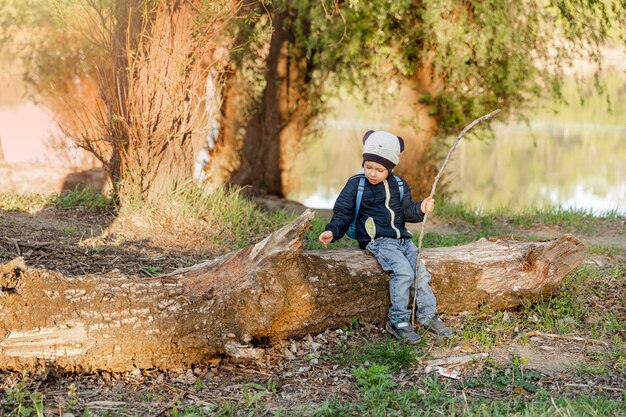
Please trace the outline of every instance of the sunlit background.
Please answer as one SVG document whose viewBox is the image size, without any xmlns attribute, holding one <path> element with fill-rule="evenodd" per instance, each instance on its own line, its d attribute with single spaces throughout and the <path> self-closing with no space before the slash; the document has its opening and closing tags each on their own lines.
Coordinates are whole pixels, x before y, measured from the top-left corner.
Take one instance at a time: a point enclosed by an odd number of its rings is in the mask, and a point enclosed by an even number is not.
<svg viewBox="0 0 626 417">
<path fill-rule="evenodd" d="M 493 125 L 494 138 L 490 140 L 487 134 L 469 136 L 461 141 L 447 167 L 442 180 L 451 201 L 465 204 L 479 211 L 505 209 L 509 212 L 519 212 L 532 208 L 562 207 L 580 209 L 599 214 L 611 211 L 626 212 L 626 77 L 625 73 L 626 61 L 617 55 L 608 61 L 607 78 L 607 96 L 601 96 L 593 86 L 593 79 L 588 77 L 580 90 L 572 76 L 563 92 L 567 103 L 556 104 L 549 102 L 537 103 L 537 110 L 528 116 L 527 121 L 499 121 Z M 361 168 L 361 136 L 369 129 L 385 129 L 389 127 L 384 118 L 384 108 L 365 108 L 354 99 L 354 106 L 346 106 L 344 101 L 335 107 L 334 117 L 328 120 L 320 133 L 309 139 L 307 150 L 299 158 L 294 176 L 300 179 L 300 187 L 288 197 L 314 208 L 331 208 L 346 179 Z M 401 164 L 412 163 L 401 159 Z"/>
<path fill-rule="evenodd" d="M 528 122 L 501 121 L 494 124 L 494 138 L 490 141 L 486 135 L 469 137 L 461 142 L 446 170 L 443 181 L 451 201 L 465 203 L 478 210 L 506 209 L 512 212 L 521 211 L 531 207 L 541 208 L 551 206 L 583 209 L 599 214 L 614 210 L 626 213 L 626 59 L 621 54 L 609 55 L 606 63 L 608 96 L 599 96 L 589 76 L 580 92 L 572 76 L 564 91 L 567 104 L 537 103 L 537 112 L 528 116 Z M 363 105 L 361 100 L 348 98 L 335 105 L 331 116 L 320 125 L 319 133 L 306 138 L 305 150 L 298 158 L 295 171 L 291 173 L 298 187 L 287 197 L 314 208 L 331 208 L 346 179 L 360 169 L 361 136 L 367 129 L 388 129 L 384 108 Z M 75 167 L 90 163 L 83 152 L 65 141 L 50 112 L 29 99 L 17 71 L 5 71 L 0 78 L 0 156 L 8 163 L 28 162 L 54 166 Z M 411 164 L 406 159 L 400 164 Z"/>
</svg>

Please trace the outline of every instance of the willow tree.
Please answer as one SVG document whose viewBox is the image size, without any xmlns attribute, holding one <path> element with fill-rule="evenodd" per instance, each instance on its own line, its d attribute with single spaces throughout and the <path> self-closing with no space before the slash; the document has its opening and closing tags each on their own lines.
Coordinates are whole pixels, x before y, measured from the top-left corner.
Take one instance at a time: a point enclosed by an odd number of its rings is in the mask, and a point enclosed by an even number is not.
<svg viewBox="0 0 626 417">
<path fill-rule="evenodd" d="M 52 108 L 63 131 L 79 146 L 94 154 L 103 164 L 111 178 L 114 188 L 125 196 L 133 195 L 142 198 L 160 198 L 164 189 L 191 180 L 195 154 L 204 141 L 208 119 L 205 103 L 205 91 L 208 74 L 215 66 L 215 53 L 224 44 L 228 44 L 228 33 L 223 29 L 241 6 L 237 0 L 210 1 L 194 0 L 80 0 L 72 2 L 0 0 L 0 10 L 5 18 L 0 26 L 4 45 L 9 45 L 22 64 L 34 96 Z"/>
<path fill-rule="evenodd" d="M 601 67 L 600 48 L 610 40 L 609 31 L 619 32 L 625 21 L 623 4 L 615 0 L 567 0 L 510 2 L 502 0 L 449 1 L 381 0 L 340 2 L 324 0 L 314 2 L 294 0 L 288 1 L 260 2 L 250 10 L 259 18 L 246 21 L 248 32 L 267 38 L 247 43 L 233 55 L 232 74 L 243 72 L 257 84 L 251 89 L 244 77 L 232 76 L 226 84 L 226 96 L 222 113 L 227 124 L 224 140 L 240 149 L 241 162 L 222 170 L 222 174 L 232 174 L 231 182 L 252 185 L 262 191 L 283 195 L 289 191 L 288 173 L 303 134 L 325 113 L 327 100 L 340 89 L 357 90 L 367 97 L 385 97 L 392 129 L 406 139 L 407 150 L 398 170 L 413 184 L 415 193 L 425 192 L 434 172 L 430 157 L 436 144 L 471 120 L 497 107 L 507 114 L 521 115 L 541 96 L 548 95 L 560 100 L 564 69 L 579 57 L 591 60 Z M 233 108 L 241 104 L 242 90 L 249 101 L 242 119 Z M 216 152 L 215 163 L 219 165 L 220 153 Z M 229 101 L 230 92 L 239 98 Z M 263 29 L 272 24 L 273 32 Z M 231 147 L 227 146 L 217 150 L 223 152 Z"/>
</svg>

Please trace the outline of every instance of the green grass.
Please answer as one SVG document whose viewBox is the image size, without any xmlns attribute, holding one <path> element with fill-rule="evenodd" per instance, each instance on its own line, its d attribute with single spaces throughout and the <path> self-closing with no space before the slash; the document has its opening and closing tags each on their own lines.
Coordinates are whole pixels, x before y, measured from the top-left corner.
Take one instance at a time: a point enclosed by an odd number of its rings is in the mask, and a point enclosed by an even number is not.
<svg viewBox="0 0 626 417">
<path fill-rule="evenodd" d="M 624 250 L 618 247 L 613 246 L 609 245 L 590 245 L 586 248 L 588 253 L 594 255 L 598 255 L 615 256 L 620 254 L 624 252 Z"/>
<path fill-rule="evenodd" d="M 20 195 L 15 194 L 1 193 L 0 196 L 0 210 L 26 212 L 31 212 L 41 210 L 50 201 L 50 197 L 38 194 Z"/>
<path fill-rule="evenodd" d="M 535 209 L 523 214 L 510 216 L 513 224 L 529 227 L 529 226 L 539 224 L 548 225 L 552 225 L 566 229 L 589 233 L 593 232 L 596 227 L 597 220 L 608 219 L 614 219 L 619 217 L 617 211 L 610 211 L 601 216 L 595 216 L 590 210 L 580 209 L 566 209 L 558 207 L 550 207 L 552 208 Z"/>
<path fill-rule="evenodd" d="M 396 380 L 397 373 L 385 365 L 375 364 L 353 368 L 354 385 L 358 392 L 358 399 L 343 400 L 331 399 L 317 405 L 296 406 L 290 410 L 271 406 L 276 392 L 263 387 L 244 387 L 244 394 L 236 401 L 227 401 L 208 409 L 195 406 L 188 406 L 182 410 L 176 407 L 172 411 L 171 416 L 228 416 L 245 415 L 329 417 L 334 416 L 429 416 L 433 415 L 479 417 L 518 416 L 528 417 L 543 416 L 566 416 L 615 417 L 623 415 L 624 401 L 600 395 L 593 396 L 581 395 L 567 396 L 555 395 L 539 387 L 539 383 L 545 376 L 525 369 L 524 359 L 513 356 L 505 367 L 492 361 L 485 361 L 485 372 L 482 377 L 456 382 L 440 379 L 436 373 L 414 377 L 410 385 L 402 387 Z M 478 394 L 485 388 L 494 389 L 501 394 L 495 398 L 484 398 Z"/>
<path fill-rule="evenodd" d="M 197 235 L 223 250 L 230 250 L 243 247 L 259 241 L 294 219 L 294 215 L 281 211 L 272 213 L 262 210 L 252 201 L 244 197 L 238 189 L 229 189 L 222 187 L 212 190 L 193 184 L 188 184 L 171 189 L 158 200 L 147 202 L 129 197 L 121 201 L 120 216 L 131 217 L 142 216 L 158 223 L 166 225 L 175 231 L 188 231 Z"/>
<path fill-rule="evenodd" d="M 447 247 L 461 245 L 479 240 L 481 238 L 491 236 L 498 236 L 502 234 L 491 230 L 477 230 L 475 231 L 471 231 L 455 234 L 441 234 L 433 232 L 428 232 L 424 233 L 424 238 L 422 244 L 423 248 L 443 247 Z M 414 235 L 413 240 L 416 245 L 418 244 L 419 235 Z"/>
<path fill-rule="evenodd" d="M 532 323 L 537 329 L 550 332 L 563 333 L 585 332 L 597 336 L 609 334 L 626 327 L 626 323 L 623 318 L 592 300 L 599 297 L 611 297 L 616 299 L 608 304 L 624 305 L 624 293 L 619 289 L 623 287 L 626 276 L 626 265 L 618 265 L 607 268 L 601 268 L 590 265 L 582 265 L 569 274 L 563 281 L 555 294 L 535 303 L 525 302 L 523 311 L 526 323 Z"/>
<path fill-rule="evenodd" d="M 56 225 L 55 228 L 61 232 L 66 235 L 71 235 L 77 232 L 78 230 L 79 229 L 75 226 L 67 225 Z"/>
<path fill-rule="evenodd" d="M 354 346 L 347 346 L 345 343 L 339 346 L 336 353 L 327 358 L 332 362 L 346 366 L 360 366 L 366 363 L 382 365 L 392 370 L 405 369 L 417 363 L 417 357 L 423 344 L 416 346 L 412 346 L 394 339 L 388 337 L 382 340 L 365 341 Z"/>
<path fill-rule="evenodd" d="M 157 266 L 141 265 L 140 264 L 140 269 L 149 275 L 154 277 L 160 275 L 161 271 L 161 268 Z"/>
<path fill-rule="evenodd" d="M 591 417 L 610 416 L 623 416 L 622 409 L 624 403 L 605 397 L 595 397 L 582 396 L 571 399 L 567 398 L 550 398 L 548 394 L 544 394 L 543 398 L 533 401 L 523 398 L 490 401 L 486 400 L 473 400 L 467 403 L 462 403 L 458 400 L 441 403 L 427 403 L 425 400 L 402 408 L 415 416 L 425 416 L 438 415 L 449 416 L 482 417 L 514 416 L 519 417 L 587 416 Z M 419 395 L 413 395 L 409 392 L 403 392 L 401 399 L 408 398 L 415 398 L 419 399 Z M 381 415 L 372 413 L 361 407 L 364 412 L 363 416 L 374 416 Z M 320 415 L 334 415 L 338 416 L 346 414 L 317 414 Z M 383 415 L 393 415 L 389 413 Z"/>
<path fill-rule="evenodd" d="M 13 386 L 9 387 L 4 390 L 4 400 L 0 402 L 0 415 L 4 415 L 4 411 L 7 411 L 9 416 L 31 416 L 44 417 L 43 408 L 44 395 L 38 391 L 30 389 L 30 379 L 26 373 L 23 373 L 21 379 L 16 382 Z"/>
<path fill-rule="evenodd" d="M 577 336 L 592 339 L 613 340 L 608 349 L 600 351 L 596 356 L 598 360 L 590 362 L 616 367 L 622 372 L 626 367 L 624 343 L 619 334 L 626 326 L 626 322 L 619 309 L 607 308 L 607 306 L 624 306 L 626 296 L 622 290 L 626 276 L 626 264 L 603 268 L 587 264 L 578 267 L 567 276 L 553 294 L 536 301 L 525 300 L 516 311 L 494 311 L 486 304 L 477 312 L 464 316 L 450 341 L 452 345 L 468 345 L 482 351 L 489 351 L 517 336 L 523 344 L 528 341 L 525 333 L 532 330 L 538 330 L 543 332 Z"/>
<path fill-rule="evenodd" d="M 343 402 L 336 400 L 329 400 L 314 408 L 306 408 L 298 413 L 288 413 L 288 415 L 333 416 L 392 416 L 396 415 L 427 416 L 431 415 L 481 417 L 502 416 L 523 416 L 527 417 L 564 415 L 571 416 L 622 416 L 623 401 L 600 396 L 553 397 L 550 393 L 535 386 L 541 375 L 523 370 L 522 366 L 513 364 L 507 369 L 495 368 L 490 376 L 473 384 L 463 382 L 455 389 L 457 395 L 453 395 L 451 384 L 440 380 L 436 374 L 419 378 L 416 385 L 408 388 L 399 389 L 388 368 L 378 365 L 373 365 L 368 368 L 358 367 L 354 373 L 360 396 L 360 401 Z M 485 399 L 473 396 L 474 388 L 485 384 L 498 386 L 502 392 L 507 394 L 505 399 Z M 466 395 L 460 395 L 458 390 L 467 391 Z"/>
<path fill-rule="evenodd" d="M 524 369 L 527 364 L 527 359 L 514 355 L 510 359 L 510 364 L 505 367 L 500 365 L 492 360 L 486 360 L 483 366 L 483 372 L 481 376 L 477 378 L 470 378 L 465 380 L 460 384 L 464 388 L 470 388 L 483 387 L 494 388 L 500 392 L 513 394 L 516 393 L 524 394 L 538 392 L 537 382 L 543 378 L 542 374 Z"/>
<path fill-rule="evenodd" d="M 30 194 L 24 195 L 0 193 L 0 210 L 15 211 L 31 213 L 38 211 L 47 206 L 55 206 L 59 208 L 66 209 L 81 207 L 90 210 L 100 212 L 112 212 L 115 208 L 113 201 L 110 197 L 102 193 L 97 193 L 90 190 L 77 188 L 77 189 L 59 194 L 44 195 L 40 194 Z"/>
<path fill-rule="evenodd" d="M 50 197 L 50 203 L 60 208 L 68 209 L 71 208 L 81 207 L 95 211 L 106 213 L 107 212 L 111 212 L 116 208 L 113 199 L 109 196 L 86 189 L 76 188 L 75 190 L 62 193 L 58 195 L 54 195 Z"/>
<path fill-rule="evenodd" d="M 451 346 L 462 345 L 470 345 L 481 351 L 489 351 L 500 344 L 508 341 L 516 331 L 516 326 L 519 330 L 524 325 L 524 321 L 520 319 L 521 314 L 516 312 L 504 311 L 495 311 L 488 305 L 483 305 L 478 312 L 468 314 L 464 316 L 450 341 Z"/>
<path fill-rule="evenodd" d="M 308 250 L 317 250 L 324 249 L 324 247 L 318 239 L 319 235 L 323 232 L 325 227 L 329 220 L 323 217 L 315 216 L 311 222 L 311 226 L 307 231 L 304 238 L 305 248 Z M 358 247 L 357 241 L 344 236 L 339 240 L 330 244 L 327 248 L 332 249 L 350 247 Z"/>
<path fill-rule="evenodd" d="M 149 202 L 129 196 L 121 200 L 121 206 L 117 214 L 121 216 L 133 217 L 139 215 L 148 217 L 162 224 L 169 225 L 176 231 L 188 231 L 204 238 L 210 243 L 228 250 L 249 245 L 258 241 L 294 219 L 294 215 L 283 212 L 270 213 L 262 210 L 237 190 L 223 187 L 210 191 L 194 184 L 174 188 L 157 200 Z M 39 211 L 49 205 L 63 209 L 82 208 L 89 211 L 108 213 L 116 211 L 113 199 L 103 193 L 95 193 L 85 189 L 78 189 L 57 195 L 20 195 L 0 194 L 0 210 L 10 210 L 31 213 Z M 68 235 L 76 232 L 68 228 L 62 231 Z"/>
<path fill-rule="evenodd" d="M 577 396 L 572 398 L 562 397 L 555 398 L 544 392 L 531 401 L 524 398 L 515 398 L 507 401 L 503 400 L 490 401 L 484 400 L 472 402 L 465 411 L 456 415 L 467 417 L 494 417 L 501 416 L 534 417 L 572 416 L 581 417 L 614 417 L 623 416 L 623 402 L 601 396 Z"/>
<path fill-rule="evenodd" d="M 626 341 L 617 333 L 610 341 L 609 346 L 605 348 L 590 350 L 586 355 L 586 362 L 577 364 L 576 369 L 578 375 L 583 377 L 587 374 L 605 375 L 613 377 L 618 374 L 626 374 Z"/>
<path fill-rule="evenodd" d="M 492 215 L 483 213 L 467 204 L 453 203 L 448 202 L 443 199 L 439 199 L 444 201 L 437 204 L 434 215 L 435 215 L 442 219 L 462 221 L 475 226 L 490 226 L 494 220 Z"/>
<path fill-rule="evenodd" d="M 559 227 L 567 231 L 576 231 L 584 233 L 592 233 L 598 230 L 600 225 L 607 220 L 622 219 L 623 215 L 614 210 L 606 212 L 599 216 L 594 215 L 590 210 L 555 207 L 527 209 L 520 214 L 506 214 L 514 211 L 503 208 L 490 211 L 481 211 L 467 204 L 452 203 L 444 201 L 437 205 L 435 215 L 458 226 L 469 225 L 482 229 L 486 235 L 509 234 L 513 226 L 527 227 L 539 225 Z"/>
</svg>

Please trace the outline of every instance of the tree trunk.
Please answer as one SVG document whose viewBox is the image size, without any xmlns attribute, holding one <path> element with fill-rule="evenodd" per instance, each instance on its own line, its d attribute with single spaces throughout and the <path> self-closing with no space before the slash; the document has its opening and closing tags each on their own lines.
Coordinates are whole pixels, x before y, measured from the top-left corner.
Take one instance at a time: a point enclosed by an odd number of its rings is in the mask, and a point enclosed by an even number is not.
<svg viewBox="0 0 626 417">
<path fill-rule="evenodd" d="M 411 184 L 413 199 L 420 200 L 429 194 L 432 183 L 437 173 L 437 161 L 433 160 L 434 156 L 432 150 L 433 143 L 438 127 L 437 118 L 431 114 L 432 105 L 422 102 L 422 96 L 436 96 L 441 89 L 441 82 L 431 78 L 431 65 L 425 64 L 416 73 L 413 77 L 403 80 L 400 89 L 391 118 L 390 131 L 401 137 L 405 140 L 405 150 L 396 171 Z"/>
<path fill-rule="evenodd" d="M 298 50 L 292 47 L 293 35 L 290 31 L 288 12 L 280 12 L 276 16 L 268 55 L 266 61 L 265 86 L 259 107 L 247 124 L 241 155 L 240 165 L 231 178 L 232 183 L 240 185 L 252 185 L 253 192 L 283 196 L 289 192 L 289 172 L 299 150 L 299 142 L 303 132 L 311 120 L 311 116 L 305 92 L 308 85 L 306 66 L 306 60 Z"/>
<path fill-rule="evenodd" d="M 92 372 L 98 370 L 127 371 L 139 368 L 180 369 L 203 363 L 217 355 L 257 357 L 261 351 L 253 347 L 346 325 L 353 318 L 370 322 L 383 322 L 389 306 L 387 276 L 368 252 L 355 249 L 302 252 L 302 236 L 314 214 L 308 210 L 296 220 L 254 245 L 161 277 L 146 279 L 113 272 L 101 275 L 66 276 L 50 271 L 25 268 L 19 258 L 0 267 L 0 369 L 32 369 L 46 366 L 69 371 Z M 552 242 L 529 242 L 510 240 L 483 240 L 459 247 L 424 250 L 423 259 L 434 277 L 432 283 L 442 312 L 473 310 L 486 303 L 497 309 L 514 307 L 524 299 L 535 300 L 555 289 L 563 277 L 582 260 L 584 246 L 573 237 L 565 236 Z"/>
</svg>

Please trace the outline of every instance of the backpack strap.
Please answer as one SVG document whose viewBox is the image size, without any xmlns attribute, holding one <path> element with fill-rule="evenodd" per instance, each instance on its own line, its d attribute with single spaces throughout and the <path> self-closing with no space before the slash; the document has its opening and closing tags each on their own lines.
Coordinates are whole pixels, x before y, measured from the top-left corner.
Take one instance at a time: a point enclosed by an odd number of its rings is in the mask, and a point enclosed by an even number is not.
<svg viewBox="0 0 626 417">
<path fill-rule="evenodd" d="M 365 175 L 360 175 L 359 182 L 357 191 L 356 202 L 356 207 L 353 219 L 347 231 L 346 235 L 352 239 L 356 239 L 356 223 L 364 190 L 365 180 Z"/>
<path fill-rule="evenodd" d="M 394 176 L 395 179 L 398 184 L 399 189 L 400 199 L 401 205 L 402 203 L 404 191 L 404 184 L 402 180 L 399 176 Z"/>
<path fill-rule="evenodd" d="M 362 198 L 364 190 L 365 181 L 365 177 L 363 176 L 361 177 L 360 177 L 357 191 L 356 202 L 356 208 L 353 222 L 356 223 L 356 219 L 358 216 L 359 211 Z"/>
</svg>

